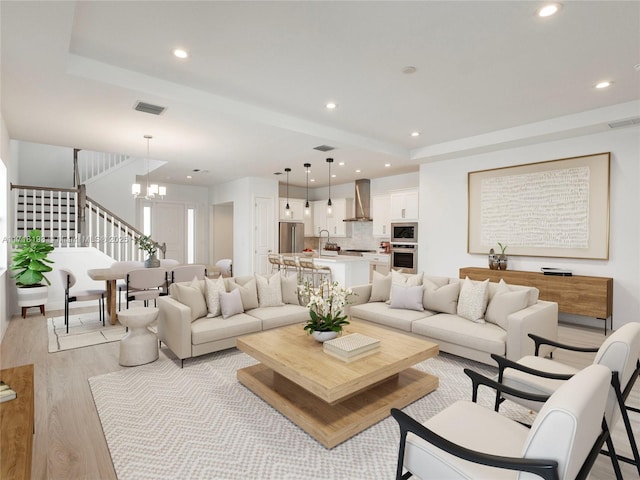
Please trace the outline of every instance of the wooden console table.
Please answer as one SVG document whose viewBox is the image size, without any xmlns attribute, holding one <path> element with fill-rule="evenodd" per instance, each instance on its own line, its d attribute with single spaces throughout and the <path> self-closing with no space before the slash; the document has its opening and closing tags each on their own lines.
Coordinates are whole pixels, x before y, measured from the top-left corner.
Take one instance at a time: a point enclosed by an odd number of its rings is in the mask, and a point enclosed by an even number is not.
<svg viewBox="0 0 640 480">
<path fill-rule="evenodd" d="M 0 379 L 10 386 L 17 394 L 16 399 L 0 403 L 0 476 L 1 480 L 18 479 L 31 479 L 32 448 L 34 429 L 34 368 L 33 364 L 0 370 Z"/>
<path fill-rule="evenodd" d="M 484 280 L 488 278 L 493 282 L 497 282 L 501 279 L 508 283 L 536 287 L 539 291 L 539 298 L 543 300 L 557 302 L 560 312 L 593 317 L 604 320 L 605 336 L 607 332 L 607 319 L 611 318 L 612 327 L 613 279 L 606 277 L 580 276 L 563 276 L 545 275 L 540 272 L 517 271 L 511 270 L 492 270 L 488 268 L 466 267 L 459 270 L 460 278 L 468 277 L 473 280 Z"/>
</svg>

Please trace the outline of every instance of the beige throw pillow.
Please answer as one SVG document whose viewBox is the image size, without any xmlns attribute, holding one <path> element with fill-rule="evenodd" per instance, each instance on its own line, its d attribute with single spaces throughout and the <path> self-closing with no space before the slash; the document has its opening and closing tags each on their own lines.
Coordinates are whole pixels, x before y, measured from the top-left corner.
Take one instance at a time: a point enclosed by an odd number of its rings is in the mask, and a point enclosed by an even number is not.
<svg viewBox="0 0 640 480">
<path fill-rule="evenodd" d="M 481 282 L 472 282 L 467 276 L 462 284 L 457 306 L 457 315 L 477 323 L 485 323 L 484 316 L 488 300 L 488 290 L 489 278 Z"/>
<path fill-rule="evenodd" d="M 196 319 L 207 316 L 207 306 L 203 295 L 199 287 L 200 286 L 193 286 L 181 284 L 174 284 L 174 295 L 177 301 L 189 307 L 190 309 L 191 319 L 192 323 Z"/>
<path fill-rule="evenodd" d="M 281 306 L 283 305 L 282 298 L 280 273 L 277 272 L 270 277 L 265 277 L 261 275 L 256 275 L 257 290 L 259 307 L 270 307 Z"/>
<path fill-rule="evenodd" d="M 237 278 L 229 281 L 229 291 L 236 289 L 240 291 L 243 307 L 245 311 L 251 309 L 258 308 L 259 304 L 258 300 L 256 283 L 255 276 L 250 278 Z"/>
<path fill-rule="evenodd" d="M 281 275 L 281 284 L 282 302 L 286 304 L 300 305 L 298 295 L 298 287 L 296 275 L 286 276 L 283 272 Z"/>
<path fill-rule="evenodd" d="M 394 309 L 405 309 L 409 310 L 422 311 L 424 310 L 423 303 L 423 285 L 413 286 L 391 285 L 391 291 L 392 293 L 389 308 Z"/>
<path fill-rule="evenodd" d="M 235 289 L 228 293 L 224 292 L 220 293 L 221 314 L 222 314 L 224 320 L 234 315 L 239 314 L 244 312 L 242 300 L 241 296 L 241 292 L 239 289 Z"/>
<path fill-rule="evenodd" d="M 391 285 L 398 285 L 407 287 L 416 286 L 422 285 L 424 275 L 422 271 L 418 274 L 406 274 L 391 270 Z M 392 296 L 393 289 L 391 289 L 389 296 L 389 301 L 386 303 L 391 303 L 393 294 Z"/>
<path fill-rule="evenodd" d="M 439 286 L 426 277 L 423 281 L 424 288 L 423 303 L 425 309 L 435 312 L 453 314 L 457 314 L 457 307 L 460 290 L 460 283 L 457 282 Z"/>
<path fill-rule="evenodd" d="M 370 302 L 385 302 L 389 300 L 391 285 L 391 273 L 384 275 L 374 270 L 373 274 L 371 295 L 369 301 Z"/>
<path fill-rule="evenodd" d="M 220 298 L 220 293 L 226 292 L 224 279 L 221 276 L 214 280 L 205 277 L 205 296 L 208 312 L 207 317 L 215 317 L 221 315 Z"/>
<path fill-rule="evenodd" d="M 512 291 L 505 281 L 501 279 L 494 295 L 488 304 L 485 316 L 486 321 L 492 323 L 499 325 L 503 329 L 507 330 L 507 317 L 511 314 L 527 307 L 528 305 L 529 292 L 524 289 L 520 289 Z"/>
</svg>

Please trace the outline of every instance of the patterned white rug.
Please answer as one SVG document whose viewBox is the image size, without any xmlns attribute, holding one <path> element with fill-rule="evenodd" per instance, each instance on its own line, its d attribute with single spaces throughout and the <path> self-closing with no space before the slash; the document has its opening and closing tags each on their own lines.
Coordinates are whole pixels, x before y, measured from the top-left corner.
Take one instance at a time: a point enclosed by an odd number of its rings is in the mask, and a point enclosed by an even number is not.
<svg viewBox="0 0 640 480">
<path fill-rule="evenodd" d="M 125 334 L 125 327 L 118 323 L 111 325 L 107 318 L 104 328 L 99 318 L 98 311 L 94 312 L 70 315 L 69 320 L 69 333 L 66 332 L 66 326 L 64 320 L 64 316 L 47 318 L 48 334 L 48 351 L 50 353 L 116 341 L 119 341 Z"/>
<path fill-rule="evenodd" d="M 328 480 L 394 478 L 399 437 L 397 423 L 390 417 L 332 449 L 328 450 L 236 381 L 236 369 L 256 363 L 254 359 L 236 350 L 232 349 L 186 361 L 183 370 L 175 361 L 167 360 L 91 378 L 89 382 L 117 475 L 120 480 L 137 479 L 324 479 Z M 450 355 L 442 354 L 415 367 L 436 374 L 440 379 L 439 389 L 403 409 L 422 422 L 458 399 L 471 399 L 471 382 L 461 369 L 469 367 L 487 375 L 495 374 L 495 369 Z M 531 422 L 533 417 L 528 410 L 506 401 L 501 408 L 502 413 L 522 421 Z M 491 408 L 493 397 L 488 390 L 481 390 L 479 402 Z"/>
</svg>

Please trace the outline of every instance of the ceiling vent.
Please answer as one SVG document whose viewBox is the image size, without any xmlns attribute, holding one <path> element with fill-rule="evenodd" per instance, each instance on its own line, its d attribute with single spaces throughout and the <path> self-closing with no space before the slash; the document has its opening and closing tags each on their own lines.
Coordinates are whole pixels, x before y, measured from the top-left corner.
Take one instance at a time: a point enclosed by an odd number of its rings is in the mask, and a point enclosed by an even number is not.
<svg viewBox="0 0 640 480">
<path fill-rule="evenodd" d="M 330 151 L 335 149 L 335 147 L 333 147 L 326 145 L 322 145 L 315 147 L 312 149 L 324 152 Z"/>
<path fill-rule="evenodd" d="M 635 118 L 609 123 L 608 126 L 612 129 L 620 128 L 630 126 L 636 125 L 640 125 L 640 117 L 635 117 Z"/>
<path fill-rule="evenodd" d="M 151 104 L 139 101 L 134 108 L 134 110 L 155 115 L 161 115 L 166 109 L 166 107 Z"/>
</svg>

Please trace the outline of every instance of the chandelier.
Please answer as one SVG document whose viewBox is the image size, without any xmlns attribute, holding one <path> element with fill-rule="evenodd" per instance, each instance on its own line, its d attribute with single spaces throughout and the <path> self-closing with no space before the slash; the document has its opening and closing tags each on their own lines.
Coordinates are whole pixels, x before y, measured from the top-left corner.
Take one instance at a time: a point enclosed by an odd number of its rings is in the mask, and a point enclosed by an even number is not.
<svg viewBox="0 0 640 480">
<path fill-rule="evenodd" d="M 158 197 L 163 199 L 166 194 L 166 187 L 150 183 L 150 141 L 153 137 L 150 135 L 143 135 L 147 142 L 147 147 L 146 164 L 147 168 L 146 183 L 146 193 L 143 197 L 141 194 L 141 185 L 137 183 L 132 184 L 132 194 L 136 198 L 154 199 Z"/>
</svg>

